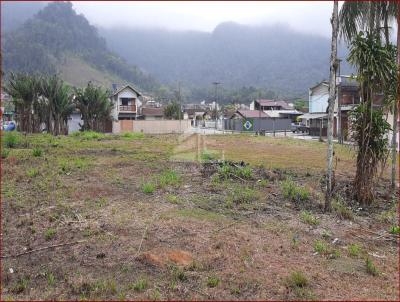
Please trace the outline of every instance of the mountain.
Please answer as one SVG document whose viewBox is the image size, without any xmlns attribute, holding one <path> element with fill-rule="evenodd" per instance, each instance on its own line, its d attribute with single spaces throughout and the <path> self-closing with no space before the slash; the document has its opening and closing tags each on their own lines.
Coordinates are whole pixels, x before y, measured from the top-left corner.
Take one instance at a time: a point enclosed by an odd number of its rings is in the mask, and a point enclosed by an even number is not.
<svg viewBox="0 0 400 302">
<path fill-rule="evenodd" d="M 34 16 L 35 14 L 46 6 L 46 2 L 9 2 L 1 1 L 1 27 L 2 33 L 12 30 L 14 30 L 20 26 L 26 21 L 30 18 Z"/>
<path fill-rule="evenodd" d="M 90 24 L 83 15 L 78 15 L 72 8 L 72 4 L 68 2 L 55 2 L 49 4 L 29 19 L 15 29 L 2 34 L 3 70 L 6 74 L 10 71 L 15 71 L 33 73 L 60 73 L 61 77 L 71 84 L 78 86 L 86 85 L 90 81 L 110 87 L 113 82 L 119 83 L 126 82 L 131 83 L 148 92 L 158 86 L 157 82 L 149 75 L 145 73 L 137 67 L 128 63 L 118 55 L 109 50 L 104 39 L 100 37 L 96 28 Z"/>
<path fill-rule="evenodd" d="M 298 32 L 284 25 L 280 24 L 269 26 L 250 26 L 229 22 L 218 25 L 211 33 L 195 31 L 170 31 L 158 29 L 127 29 L 122 28 L 106 29 L 102 28 L 98 30 L 106 40 L 110 48 L 130 62 L 135 62 L 139 66 L 155 76 L 163 83 L 176 85 L 177 80 L 187 86 L 208 89 L 214 81 L 222 82 L 224 88 L 229 89 L 245 86 L 252 86 L 271 90 L 282 96 L 308 96 L 308 88 L 329 76 L 330 39 L 323 37 Z M 342 72 L 350 72 L 350 68 L 343 59 L 342 66 Z M 340 54 L 345 55 L 347 49 L 340 47 Z"/>
</svg>

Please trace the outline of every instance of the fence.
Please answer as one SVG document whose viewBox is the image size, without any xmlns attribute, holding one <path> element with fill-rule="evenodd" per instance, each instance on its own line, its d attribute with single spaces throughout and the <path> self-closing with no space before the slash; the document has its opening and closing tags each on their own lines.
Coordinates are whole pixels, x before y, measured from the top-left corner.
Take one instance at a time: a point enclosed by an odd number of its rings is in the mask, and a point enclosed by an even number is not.
<svg viewBox="0 0 400 302">
<path fill-rule="evenodd" d="M 135 120 L 121 120 L 113 122 L 113 133 L 130 132 L 141 132 L 151 134 L 159 134 L 178 133 L 182 133 L 191 127 L 191 121 L 189 120 Z"/>
<path fill-rule="evenodd" d="M 291 127 L 291 119 L 283 118 L 251 118 L 247 119 L 230 119 L 224 120 L 224 130 L 240 131 L 259 132 L 261 129 L 267 132 L 282 131 L 289 131 Z"/>
</svg>

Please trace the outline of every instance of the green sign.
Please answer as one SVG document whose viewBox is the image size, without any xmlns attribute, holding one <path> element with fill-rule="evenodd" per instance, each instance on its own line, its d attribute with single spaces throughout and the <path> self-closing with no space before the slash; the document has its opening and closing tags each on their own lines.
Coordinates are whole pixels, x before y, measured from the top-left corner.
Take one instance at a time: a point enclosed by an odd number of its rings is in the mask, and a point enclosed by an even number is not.
<svg viewBox="0 0 400 302">
<path fill-rule="evenodd" d="M 254 127 L 254 123 L 253 119 L 244 119 L 243 122 L 242 127 L 243 125 L 243 131 L 253 131 Z"/>
</svg>

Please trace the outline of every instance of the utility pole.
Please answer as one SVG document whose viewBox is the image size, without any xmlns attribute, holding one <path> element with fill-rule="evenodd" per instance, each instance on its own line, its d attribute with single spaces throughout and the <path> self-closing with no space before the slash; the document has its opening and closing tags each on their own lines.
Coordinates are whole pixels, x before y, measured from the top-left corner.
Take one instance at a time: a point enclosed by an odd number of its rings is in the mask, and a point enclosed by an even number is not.
<svg viewBox="0 0 400 302">
<path fill-rule="evenodd" d="M 337 86 L 337 90 L 338 108 L 338 140 L 339 144 L 343 144 L 342 122 L 341 103 L 341 96 L 340 92 L 341 88 L 341 79 L 340 64 L 342 60 L 340 59 L 335 60 L 337 61 L 339 81 L 340 81 L 338 85 Z"/>
<path fill-rule="evenodd" d="M 217 89 L 218 85 L 222 84 L 219 82 L 214 82 L 212 83 L 215 87 L 215 129 L 217 129 L 217 119 L 218 121 L 217 112 Z"/>
<path fill-rule="evenodd" d="M 179 121 L 180 133 L 182 132 L 181 121 L 181 113 L 182 109 L 181 92 L 180 81 L 178 81 L 178 91 L 179 107 Z"/>
</svg>

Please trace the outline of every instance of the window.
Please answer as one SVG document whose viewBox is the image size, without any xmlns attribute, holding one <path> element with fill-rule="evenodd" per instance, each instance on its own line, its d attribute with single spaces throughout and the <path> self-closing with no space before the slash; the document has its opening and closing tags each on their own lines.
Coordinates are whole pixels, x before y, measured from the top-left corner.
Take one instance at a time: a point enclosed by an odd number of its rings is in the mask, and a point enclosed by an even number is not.
<svg viewBox="0 0 400 302">
<path fill-rule="evenodd" d="M 121 98 L 121 105 L 123 106 L 127 106 L 131 104 L 129 103 L 133 100 L 130 98 Z"/>
</svg>

